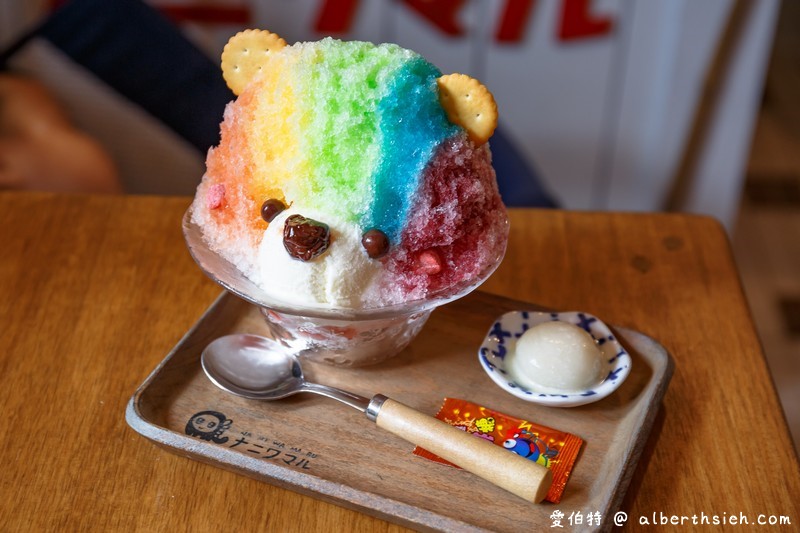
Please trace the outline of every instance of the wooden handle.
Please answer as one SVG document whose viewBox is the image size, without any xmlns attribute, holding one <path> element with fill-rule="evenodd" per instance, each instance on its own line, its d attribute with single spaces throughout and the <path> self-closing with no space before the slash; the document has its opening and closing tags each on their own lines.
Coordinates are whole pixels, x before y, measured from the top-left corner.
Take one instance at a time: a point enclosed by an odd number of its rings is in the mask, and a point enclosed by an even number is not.
<svg viewBox="0 0 800 533">
<path fill-rule="evenodd" d="M 544 499 L 552 482 L 552 472 L 545 467 L 496 445 L 458 429 L 438 419 L 428 416 L 394 400 L 386 399 L 377 414 L 376 422 L 378 426 L 445 459 L 482 478 L 529 501 L 537 503 Z"/>
</svg>

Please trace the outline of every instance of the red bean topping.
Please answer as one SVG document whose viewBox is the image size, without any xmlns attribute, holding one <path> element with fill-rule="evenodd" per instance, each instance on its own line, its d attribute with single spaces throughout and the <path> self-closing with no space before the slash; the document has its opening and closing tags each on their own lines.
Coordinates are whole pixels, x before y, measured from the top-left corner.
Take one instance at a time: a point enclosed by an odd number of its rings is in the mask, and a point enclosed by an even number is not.
<svg viewBox="0 0 800 533">
<path fill-rule="evenodd" d="M 300 215 L 296 214 L 288 217 L 285 221 L 283 243 L 290 256 L 302 261 L 309 261 L 319 256 L 326 251 L 330 243 L 330 231 L 328 225 Z"/>
<path fill-rule="evenodd" d="M 380 230 L 373 228 L 364 233 L 361 240 L 362 245 L 365 249 L 369 257 L 375 259 L 382 257 L 389 251 L 389 240 L 386 234 Z"/>
<path fill-rule="evenodd" d="M 268 199 L 262 204 L 261 211 L 261 215 L 263 219 L 267 222 L 272 222 L 276 216 L 286 209 L 286 207 L 284 203 L 277 199 Z"/>
</svg>

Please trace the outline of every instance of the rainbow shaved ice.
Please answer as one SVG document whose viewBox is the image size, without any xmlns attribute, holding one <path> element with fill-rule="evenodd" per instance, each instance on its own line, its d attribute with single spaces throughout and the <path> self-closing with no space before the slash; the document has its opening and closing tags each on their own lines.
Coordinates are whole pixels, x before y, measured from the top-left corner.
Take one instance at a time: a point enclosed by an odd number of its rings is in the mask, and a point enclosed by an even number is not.
<svg viewBox="0 0 800 533">
<path fill-rule="evenodd" d="M 506 212 L 498 191 L 488 144 L 476 145 L 463 127 L 450 121 L 440 102 L 437 80 L 443 73 L 416 53 L 391 44 L 340 41 L 328 38 L 316 42 L 295 44 L 265 55 L 259 71 L 225 110 L 220 144 L 209 151 L 206 171 L 192 206 L 193 221 L 201 227 L 209 246 L 276 299 L 299 305 L 358 309 L 380 307 L 443 294 L 472 282 L 498 261 L 505 251 L 508 228 Z M 286 234 L 292 224 L 298 224 L 302 246 L 315 242 L 313 257 L 305 260 L 290 254 Z"/>
</svg>

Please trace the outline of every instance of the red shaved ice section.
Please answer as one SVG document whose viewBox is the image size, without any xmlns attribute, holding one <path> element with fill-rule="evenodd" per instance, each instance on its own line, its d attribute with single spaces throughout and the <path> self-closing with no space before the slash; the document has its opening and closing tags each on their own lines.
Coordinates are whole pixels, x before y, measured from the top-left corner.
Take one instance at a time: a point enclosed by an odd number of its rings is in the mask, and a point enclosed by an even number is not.
<svg viewBox="0 0 800 533">
<path fill-rule="evenodd" d="M 462 133 L 442 144 L 425 170 L 421 190 L 409 214 L 409 219 L 399 244 L 393 247 L 385 262 L 389 275 L 382 290 L 390 292 L 387 299 L 393 302 L 423 298 L 431 294 L 472 283 L 503 255 L 507 242 L 508 220 L 497 186 L 494 170 L 491 165 L 491 153 L 486 145 L 477 147 Z"/>
</svg>

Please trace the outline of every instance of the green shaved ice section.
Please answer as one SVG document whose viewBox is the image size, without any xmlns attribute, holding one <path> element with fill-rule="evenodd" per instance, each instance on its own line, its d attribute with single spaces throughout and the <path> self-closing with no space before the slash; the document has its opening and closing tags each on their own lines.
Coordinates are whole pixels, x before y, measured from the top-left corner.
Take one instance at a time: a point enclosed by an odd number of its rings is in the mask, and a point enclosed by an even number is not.
<svg viewBox="0 0 800 533">
<path fill-rule="evenodd" d="M 342 42 L 328 38 L 318 42 L 298 45 L 301 57 L 296 74 L 296 97 L 303 114 L 301 120 L 302 148 L 309 160 L 310 175 L 299 182 L 298 196 L 348 221 L 358 222 L 369 207 L 373 193 L 372 176 L 381 159 L 380 125 L 377 110 L 380 102 L 385 96 L 394 72 L 416 54 L 395 45 L 376 45 L 358 41 Z"/>
</svg>

